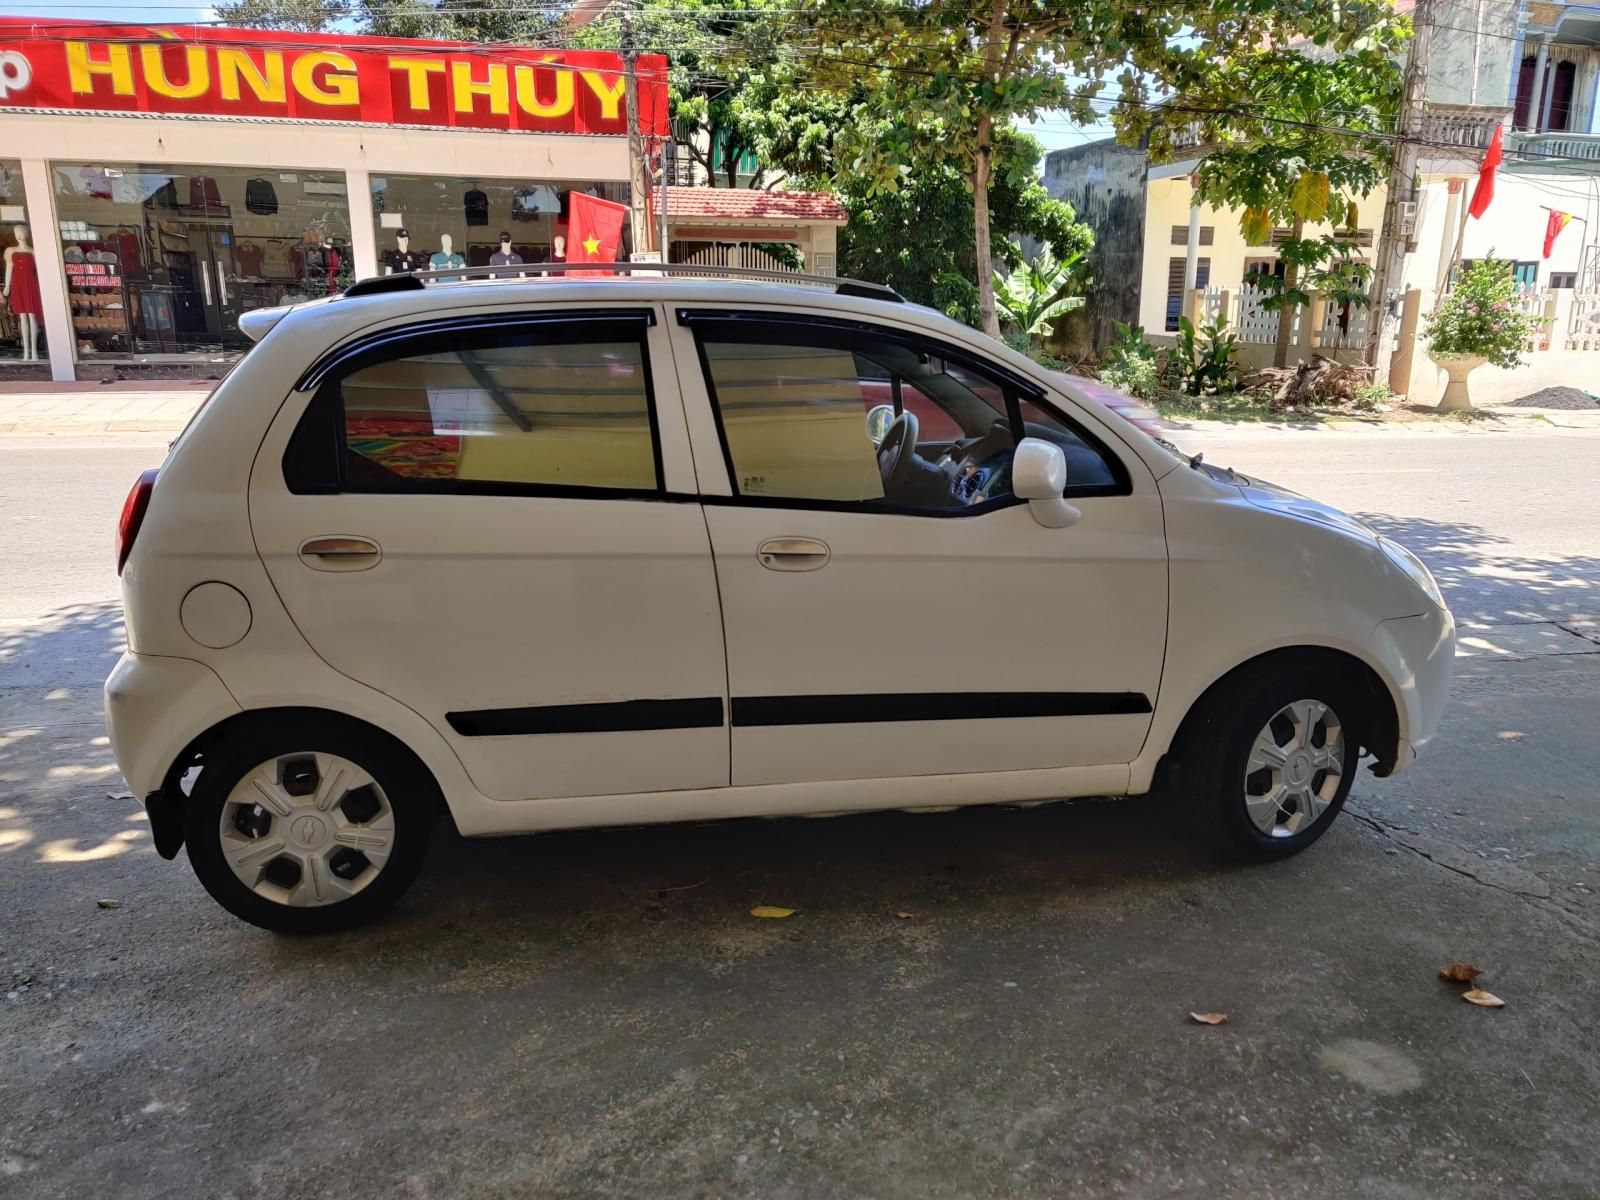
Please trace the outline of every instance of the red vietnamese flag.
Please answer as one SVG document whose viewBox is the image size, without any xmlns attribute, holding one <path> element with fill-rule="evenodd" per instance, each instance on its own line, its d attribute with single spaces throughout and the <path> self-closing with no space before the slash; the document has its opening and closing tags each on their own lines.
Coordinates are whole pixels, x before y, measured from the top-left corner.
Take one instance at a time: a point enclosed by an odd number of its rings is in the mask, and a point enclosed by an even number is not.
<svg viewBox="0 0 1600 1200">
<path fill-rule="evenodd" d="M 1572 214 L 1551 209 L 1549 213 L 1543 247 L 1543 257 L 1547 259 L 1551 257 L 1556 239 L 1569 222 L 1573 219 Z"/>
<path fill-rule="evenodd" d="M 621 243 L 623 224 L 629 210 L 627 206 L 593 197 L 581 192 L 569 192 L 569 228 L 567 244 L 567 261 L 571 263 L 596 262 L 609 263 L 617 261 Z M 612 270 L 568 271 L 567 276 L 612 275 Z"/>
<path fill-rule="evenodd" d="M 1481 218 L 1494 197 L 1496 171 L 1502 160 L 1503 126 L 1497 126 L 1495 130 L 1481 166 L 1478 179 L 1468 211 L 1473 218 Z"/>
</svg>

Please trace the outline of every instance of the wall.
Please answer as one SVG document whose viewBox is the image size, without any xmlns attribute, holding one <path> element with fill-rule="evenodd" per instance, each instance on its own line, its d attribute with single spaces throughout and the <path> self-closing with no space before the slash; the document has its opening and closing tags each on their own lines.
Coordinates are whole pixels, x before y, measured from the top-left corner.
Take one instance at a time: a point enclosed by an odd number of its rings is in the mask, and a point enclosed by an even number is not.
<svg viewBox="0 0 1600 1200">
<path fill-rule="evenodd" d="M 1452 105 L 1509 106 L 1516 77 L 1518 22 L 1521 0 L 1437 0 L 1427 83 L 1427 98 L 1434 103 Z"/>
<path fill-rule="evenodd" d="M 1192 195 L 1187 173 L 1149 180 L 1145 225 L 1147 235 L 1140 288 L 1139 322 L 1150 333 L 1162 332 L 1166 320 L 1169 260 L 1186 256 L 1184 243 L 1172 244 L 1172 226 L 1187 228 Z M 1240 230 L 1238 211 L 1202 207 L 1201 224 L 1213 228 L 1213 245 L 1200 247 L 1200 258 L 1210 260 L 1209 285 L 1237 292 L 1243 280 L 1245 259 L 1276 256 L 1271 246 L 1249 246 Z M 1381 221 L 1384 191 L 1380 188 L 1360 203 L 1357 228 L 1377 230 Z M 1307 237 L 1331 230 L 1329 225 L 1307 227 Z M 1363 248 L 1370 261 L 1373 248 Z"/>
<path fill-rule="evenodd" d="M 1078 219 L 1090 225 L 1096 237 L 1091 262 L 1093 281 L 1084 305 L 1061 322 L 1059 345 L 1069 357 L 1083 357 L 1109 344 L 1115 337 L 1114 322 L 1139 323 L 1142 256 L 1146 238 L 1144 189 L 1147 160 L 1144 151 L 1107 140 L 1049 153 L 1046 158 L 1043 185 L 1051 196 L 1072 203 Z"/>
</svg>

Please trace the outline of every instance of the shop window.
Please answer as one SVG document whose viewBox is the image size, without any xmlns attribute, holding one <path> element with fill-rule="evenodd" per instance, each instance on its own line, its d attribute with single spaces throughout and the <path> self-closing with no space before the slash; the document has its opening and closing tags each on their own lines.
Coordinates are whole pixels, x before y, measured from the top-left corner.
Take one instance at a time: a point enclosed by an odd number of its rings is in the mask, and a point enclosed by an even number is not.
<svg viewBox="0 0 1600 1200">
<path fill-rule="evenodd" d="M 565 261 L 569 196 L 573 190 L 587 191 L 603 199 L 626 202 L 626 186 L 554 180 L 500 180 L 477 177 L 450 177 L 375 175 L 370 178 L 380 273 L 416 270 L 447 270 L 453 267 L 515 266 L 521 263 Z"/>
<path fill-rule="evenodd" d="M 3 295 L 0 299 L 0 357 L 37 361 L 45 357 L 42 298 L 39 289 L 37 263 L 34 250 L 36 234 L 28 223 L 20 165 L 17 160 L 0 160 L 0 254 L 3 258 Z"/>
<path fill-rule="evenodd" d="M 105 355 L 147 360 L 169 357 L 230 358 L 248 347 L 250 340 L 237 329 L 241 312 L 342 292 L 354 276 L 345 178 L 342 172 L 258 171 L 202 166 L 55 164 L 52 169 L 74 337 L 78 356 Z"/>
</svg>

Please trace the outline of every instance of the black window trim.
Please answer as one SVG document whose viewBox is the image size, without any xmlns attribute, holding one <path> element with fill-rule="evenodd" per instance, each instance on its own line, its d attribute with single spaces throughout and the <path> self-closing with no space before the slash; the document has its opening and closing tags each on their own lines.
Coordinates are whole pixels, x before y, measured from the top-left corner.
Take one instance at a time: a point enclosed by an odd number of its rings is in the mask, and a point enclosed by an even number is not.
<svg viewBox="0 0 1600 1200">
<path fill-rule="evenodd" d="M 656 322 L 654 309 L 600 308 L 453 318 L 391 327 L 335 347 L 305 374 L 296 390 L 305 391 L 315 379 L 315 393 L 301 415 L 285 449 L 282 462 L 284 481 L 291 494 L 467 495 L 588 499 L 693 499 L 667 493 L 652 360 L 647 335 Z M 603 341 L 605 324 L 631 326 L 641 354 L 655 484 L 654 488 L 619 488 L 585 485 L 485 480 L 395 478 L 394 482 L 370 481 L 351 486 L 347 473 L 348 450 L 340 384 L 351 372 L 404 355 L 378 353 L 438 335 L 490 333 L 564 323 L 580 325 L 581 342 Z M 333 485 L 307 478 L 301 434 L 335 439 Z M 320 422 L 332 427 L 318 432 L 314 427 Z"/>
<path fill-rule="evenodd" d="M 712 324 L 734 325 L 743 340 L 755 345 L 764 332 L 810 328 L 826 332 L 869 334 L 932 353 L 998 383 L 1004 389 L 1008 419 L 1017 442 L 1026 436 L 1020 405 L 1024 398 L 1052 416 L 1109 464 L 1115 481 L 1109 485 L 1068 485 L 1063 497 L 1078 498 L 1132 494 L 1131 476 L 1121 458 L 1079 422 L 1059 411 L 1039 384 L 938 338 L 876 323 L 803 314 L 749 310 L 677 309 L 678 322 L 691 330 L 732 496 L 701 496 L 702 504 L 944 518 L 975 517 L 1028 503 L 1012 494 L 977 505 L 957 508 L 933 509 L 882 501 L 854 501 L 799 497 L 749 496 L 741 494 L 706 349 L 705 333 Z"/>
</svg>

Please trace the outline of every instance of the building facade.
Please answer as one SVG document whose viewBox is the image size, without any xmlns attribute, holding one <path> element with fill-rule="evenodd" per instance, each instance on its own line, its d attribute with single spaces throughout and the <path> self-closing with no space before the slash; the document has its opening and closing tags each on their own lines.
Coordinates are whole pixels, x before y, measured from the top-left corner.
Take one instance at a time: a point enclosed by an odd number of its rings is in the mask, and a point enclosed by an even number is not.
<svg viewBox="0 0 1600 1200">
<path fill-rule="evenodd" d="M 481 48 L 462 44 L 179 26 L 154 28 L 0 18 L 0 239 L 7 275 L 0 321 L 0 371 L 65 379 L 140 374 L 216 373 L 247 344 L 236 323 L 241 311 L 339 292 L 352 279 L 389 271 L 563 259 L 568 201 L 574 191 L 626 202 L 630 176 L 622 62 L 615 52 Z M 639 64 L 641 124 L 652 137 L 667 133 L 665 59 L 645 54 Z"/>
</svg>

